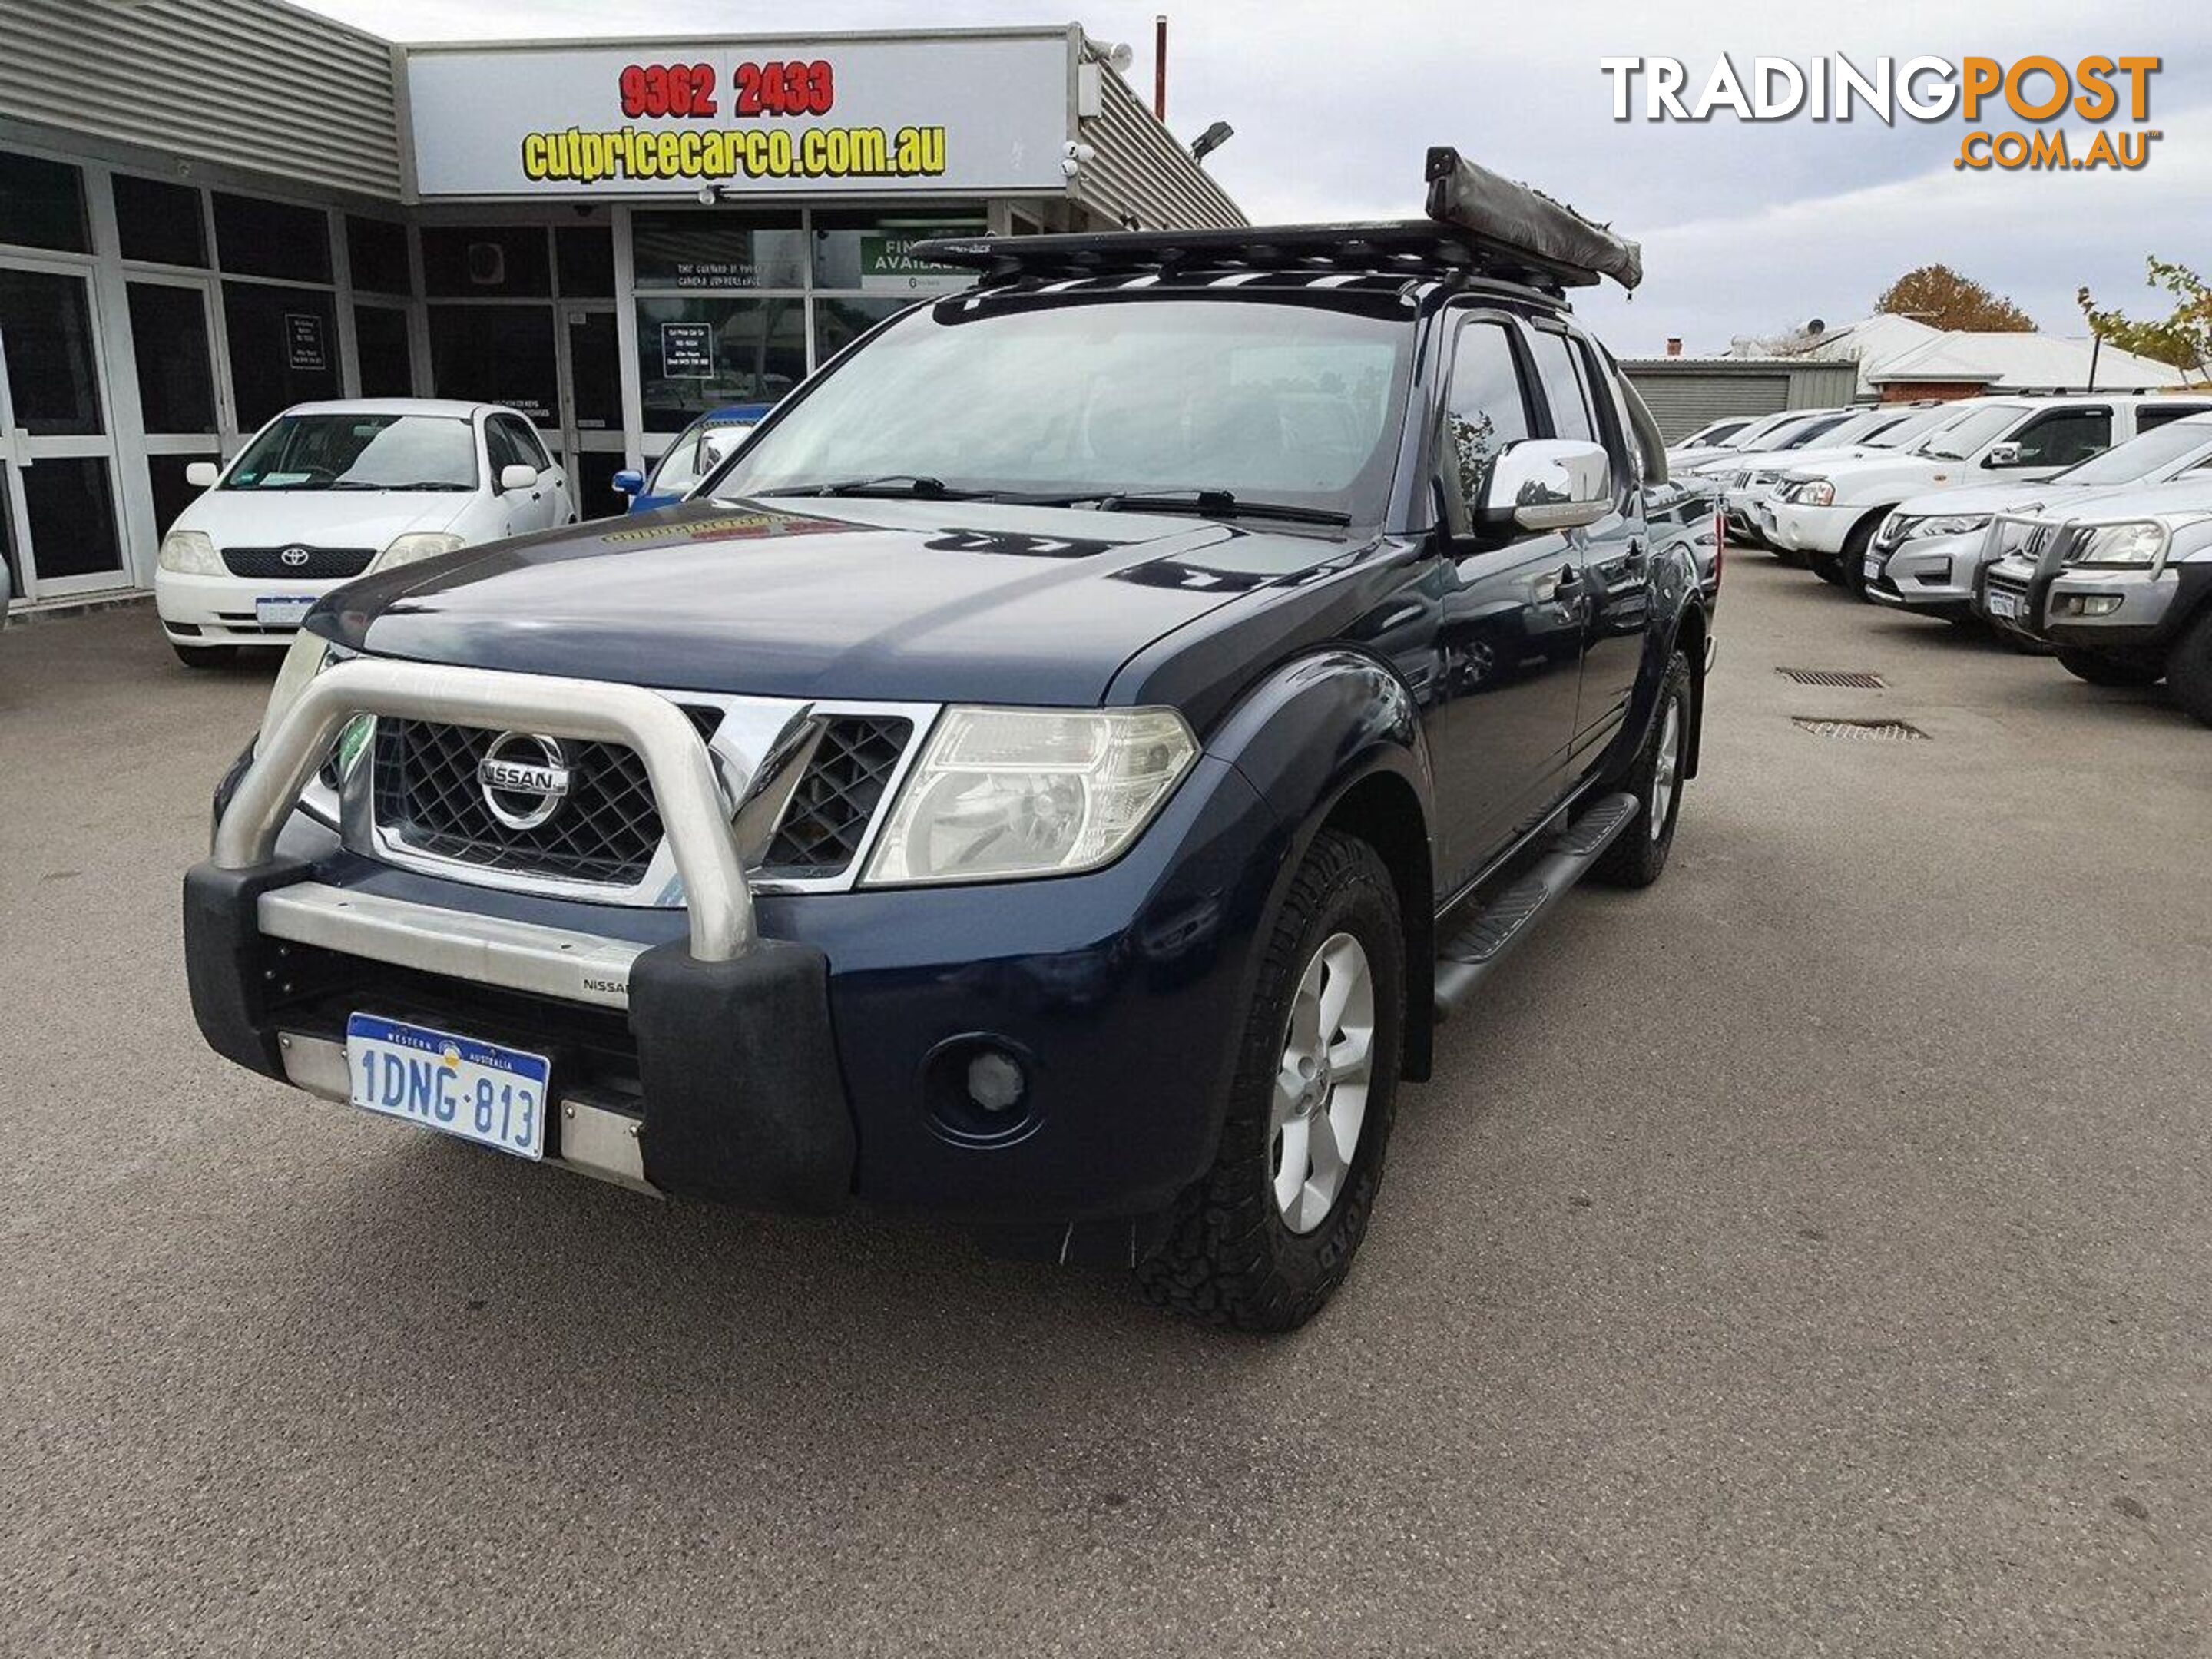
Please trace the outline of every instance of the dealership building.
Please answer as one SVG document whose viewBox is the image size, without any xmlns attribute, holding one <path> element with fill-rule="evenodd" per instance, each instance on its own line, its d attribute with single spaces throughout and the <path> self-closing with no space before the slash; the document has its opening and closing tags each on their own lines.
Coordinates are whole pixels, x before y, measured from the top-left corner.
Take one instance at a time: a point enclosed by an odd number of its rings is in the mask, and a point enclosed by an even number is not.
<svg viewBox="0 0 2212 1659">
<path fill-rule="evenodd" d="M 588 514 L 617 510 L 611 475 L 653 458 L 692 417 L 729 403 L 774 400 L 872 323 L 967 277 L 913 260 L 907 247 L 933 234 L 1242 224 L 1241 213 L 1079 27 L 402 46 L 276 0 L 9 0 L 0 10 L 0 538 L 20 603 L 61 603 L 148 587 L 161 534 L 191 497 L 186 466 L 227 454 L 283 407 L 313 398 L 427 395 L 507 403 L 529 416 Z"/>
</svg>

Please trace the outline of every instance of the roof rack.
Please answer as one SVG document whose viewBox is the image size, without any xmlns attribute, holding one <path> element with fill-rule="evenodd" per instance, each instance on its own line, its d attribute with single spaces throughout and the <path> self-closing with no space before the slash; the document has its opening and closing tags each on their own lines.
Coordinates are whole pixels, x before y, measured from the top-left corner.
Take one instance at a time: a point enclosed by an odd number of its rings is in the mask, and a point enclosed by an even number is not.
<svg viewBox="0 0 2212 1659">
<path fill-rule="evenodd" d="M 1453 149 L 1440 147 L 1427 153 L 1428 219 L 1214 228 L 931 239 L 911 248 L 914 258 L 979 270 L 988 285 L 1019 280 L 1127 273 L 1242 270 L 1351 270 L 1487 276 L 1559 294 L 1568 287 L 1589 287 L 1609 275 L 1631 289 L 1642 279 L 1638 246 L 1549 198 L 1465 161 Z"/>
</svg>

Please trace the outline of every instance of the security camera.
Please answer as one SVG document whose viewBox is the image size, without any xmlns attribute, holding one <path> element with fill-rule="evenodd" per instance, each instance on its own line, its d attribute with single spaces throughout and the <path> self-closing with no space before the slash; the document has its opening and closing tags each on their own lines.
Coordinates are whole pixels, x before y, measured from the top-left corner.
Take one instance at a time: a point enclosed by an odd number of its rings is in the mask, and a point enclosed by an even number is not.
<svg viewBox="0 0 2212 1659">
<path fill-rule="evenodd" d="M 711 206 L 715 205 L 720 198 L 721 186 L 713 184 L 708 184 L 700 187 L 696 193 L 698 201 L 703 205 Z"/>
<path fill-rule="evenodd" d="M 1107 53 L 1107 63 L 1118 72 L 1126 73 L 1132 68 L 1134 57 L 1133 49 L 1129 44 L 1123 42 L 1112 45 Z"/>
<path fill-rule="evenodd" d="M 1084 165 L 1096 159 L 1097 153 L 1094 147 L 1080 141 L 1070 140 L 1064 144 L 1060 166 L 1063 175 L 1072 179 L 1079 176 Z"/>
</svg>

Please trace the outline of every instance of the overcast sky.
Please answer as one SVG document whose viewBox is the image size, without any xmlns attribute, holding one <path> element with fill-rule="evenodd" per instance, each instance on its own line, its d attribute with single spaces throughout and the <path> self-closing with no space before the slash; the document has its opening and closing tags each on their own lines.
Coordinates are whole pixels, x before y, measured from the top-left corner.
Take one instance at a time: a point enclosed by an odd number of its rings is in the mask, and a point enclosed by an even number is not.
<svg viewBox="0 0 2212 1659">
<path fill-rule="evenodd" d="M 1942 9 L 1873 0 L 1838 7 L 1710 0 L 1693 7 L 1562 0 L 1510 9 L 1457 0 L 1364 0 L 1359 5 L 1170 0 L 1170 125 L 1186 139 L 1220 118 L 1237 133 L 1207 164 L 1255 221 L 1418 214 L 1423 149 L 1447 142 L 1500 171 L 1535 182 L 1644 243 L 1647 282 L 1632 303 L 1612 290 L 1577 303 L 1624 355 L 1655 352 L 1673 334 L 1696 354 L 1818 316 L 1835 324 L 1864 314 L 1888 281 L 1919 263 L 1945 261 L 2017 301 L 2051 331 L 2081 332 L 2077 286 L 2137 310 L 2159 309 L 2142 276 L 2146 253 L 2212 264 L 2203 246 L 2212 185 L 2212 9 L 2160 0 L 2017 0 Z M 1697 84 L 1723 49 L 1747 72 L 1753 56 L 1880 58 L 2160 55 L 2150 123 L 2166 134 L 2141 172 L 2054 173 L 1954 169 L 1963 122 L 1746 123 L 1723 113 L 1705 125 L 1614 123 L 1601 56 L 1664 54 L 1684 60 Z M 1149 93 L 1154 3 L 1024 4 L 999 0 L 939 0 L 926 8 L 879 0 L 793 0 L 784 6 L 660 6 L 649 33 L 635 0 L 305 0 L 312 8 L 399 40 L 658 35 L 1080 21 L 1097 40 L 1129 41 L 1138 52 L 1131 79 Z M 2057 124 L 2078 144 L 2091 129 L 2072 118 Z"/>
</svg>

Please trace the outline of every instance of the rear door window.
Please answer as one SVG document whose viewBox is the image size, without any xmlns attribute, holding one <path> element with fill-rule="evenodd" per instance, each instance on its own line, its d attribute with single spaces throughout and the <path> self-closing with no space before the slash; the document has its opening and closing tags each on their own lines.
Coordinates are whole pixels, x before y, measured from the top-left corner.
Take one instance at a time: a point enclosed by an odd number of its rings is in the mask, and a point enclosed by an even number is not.
<svg viewBox="0 0 2212 1659">
<path fill-rule="evenodd" d="M 1582 378 L 1565 337 L 1547 330 L 1537 329 L 1529 331 L 1536 371 L 1550 412 L 1552 436 L 1595 442 L 1601 439 Z"/>
</svg>

